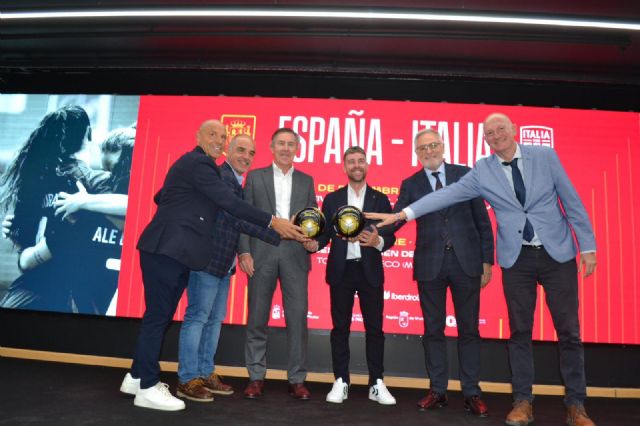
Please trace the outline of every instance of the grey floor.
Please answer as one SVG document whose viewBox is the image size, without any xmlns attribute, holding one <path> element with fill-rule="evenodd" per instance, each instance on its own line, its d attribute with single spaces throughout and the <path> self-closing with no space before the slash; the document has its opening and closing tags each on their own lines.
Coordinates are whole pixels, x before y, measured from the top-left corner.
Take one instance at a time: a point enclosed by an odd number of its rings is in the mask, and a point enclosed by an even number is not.
<svg viewBox="0 0 640 426">
<path fill-rule="evenodd" d="M 143 425 L 147 426 L 226 425 L 409 425 L 502 425 L 506 414 L 510 407 L 510 396 L 503 394 L 485 394 L 484 398 L 490 408 L 491 416 L 487 418 L 476 418 L 463 410 L 463 399 L 460 393 L 451 392 L 449 405 L 436 411 L 420 412 L 416 410 L 416 402 L 424 395 L 424 391 L 413 389 L 390 389 L 398 401 L 397 406 L 383 406 L 367 400 L 367 387 L 353 386 L 348 400 L 342 404 L 328 404 L 323 400 L 330 386 L 322 383 L 308 383 L 313 399 L 303 402 L 294 400 L 286 393 L 286 383 L 281 381 L 267 381 L 265 396 L 259 400 L 242 399 L 242 390 L 247 380 L 238 378 L 225 378 L 236 390 L 236 394 L 226 397 L 219 396 L 214 403 L 199 403 L 187 401 L 187 409 L 181 412 L 167 413 L 133 407 L 132 399 L 119 394 L 118 388 L 125 371 L 120 369 L 0 358 L 0 375 L 2 382 L 0 397 L 0 425 Z M 591 398 L 586 407 L 597 425 L 640 425 L 640 400 Z M 564 424 L 564 413 L 561 397 L 538 397 L 535 402 L 535 426 Z M 171 385 L 174 392 L 176 376 L 172 373 L 163 374 L 162 379 Z"/>
</svg>

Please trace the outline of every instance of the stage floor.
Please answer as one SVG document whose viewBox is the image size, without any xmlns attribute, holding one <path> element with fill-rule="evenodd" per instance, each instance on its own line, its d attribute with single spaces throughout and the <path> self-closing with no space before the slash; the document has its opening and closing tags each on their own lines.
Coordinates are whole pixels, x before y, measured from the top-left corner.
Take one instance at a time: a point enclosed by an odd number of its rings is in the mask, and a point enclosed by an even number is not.
<svg viewBox="0 0 640 426">
<path fill-rule="evenodd" d="M 327 404 L 324 399 L 331 386 L 327 383 L 307 383 L 313 398 L 309 401 L 296 401 L 287 395 L 285 381 L 267 380 L 264 397 L 259 400 L 246 400 L 241 395 L 247 379 L 229 377 L 224 380 L 235 387 L 236 392 L 230 396 L 217 396 L 214 403 L 186 402 L 187 410 L 180 412 L 168 413 L 134 407 L 131 398 L 120 394 L 118 388 L 126 371 L 121 369 L 24 360 L 0 357 L 0 374 L 3 392 L 0 401 L 0 425 L 62 425 L 66 426 L 95 425 L 159 426 L 216 425 L 391 425 L 397 426 L 435 424 L 452 426 L 473 425 L 502 425 L 511 403 L 509 395 L 487 393 L 483 396 L 489 407 L 491 415 L 487 418 L 477 418 L 464 411 L 462 395 L 458 392 L 449 392 L 449 406 L 435 411 L 421 412 L 416 409 L 416 403 L 424 394 L 424 390 L 389 388 L 399 403 L 395 406 L 382 406 L 367 399 L 367 388 L 363 386 L 352 386 L 348 400 L 341 404 Z M 591 417 L 599 425 L 635 426 L 640 424 L 640 399 L 589 398 L 586 406 Z M 564 410 L 561 397 L 540 396 L 534 401 L 535 426 L 564 424 Z M 163 373 L 162 380 L 170 384 L 172 392 L 175 393 L 176 373 Z"/>
</svg>

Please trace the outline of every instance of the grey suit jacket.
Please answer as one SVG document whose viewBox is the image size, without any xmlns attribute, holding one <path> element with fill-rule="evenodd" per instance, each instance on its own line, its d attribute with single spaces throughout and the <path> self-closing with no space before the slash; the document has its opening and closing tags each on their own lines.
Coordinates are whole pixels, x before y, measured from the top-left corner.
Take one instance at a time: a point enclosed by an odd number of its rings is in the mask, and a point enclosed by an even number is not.
<svg viewBox="0 0 640 426">
<path fill-rule="evenodd" d="M 524 179 L 526 190 L 526 199 L 524 207 L 520 204 L 506 177 L 499 160 L 495 154 L 477 161 L 473 169 L 457 182 L 441 190 L 426 195 L 407 207 L 418 217 L 424 214 L 435 211 L 456 203 L 480 196 L 490 204 L 496 215 L 498 232 L 496 249 L 499 263 L 503 268 L 510 268 L 516 262 L 522 247 L 522 232 L 527 217 L 551 257 L 559 262 L 569 261 L 577 255 L 574 234 L 581 251 L 596 250 L 596 243 L 589 217 L 577 192 L 571 183 L 554 150 L 546 147 L 528 146 L 520 145 L 524 166 Z"/>
<path fill-rule="evenodd" d="M 250 253 L 254 260 L 254 264 L 256 268 L 275 256 L 276 250 L 283 250 L 293 263 L 298 265 L 303 271 L 308 271 L 310 266 L 309 254 L 299 242 L 283 240 L 278 248 L 265 243 L 256 238 L 252 238 L 244 234 L 240 238 L 238 249 L 239 254 Z M 274 179 L 272 164 L 268 166 L 250 171 L 246 178 L 245 190 L 245 201 L 266 212 L 275 215 L 276 209 Z M 314 182 L 312 177 L 293 168 L 290 214 L 294 215 L 300 210 L 307 207 L 317 207 Z"/>
</svg>

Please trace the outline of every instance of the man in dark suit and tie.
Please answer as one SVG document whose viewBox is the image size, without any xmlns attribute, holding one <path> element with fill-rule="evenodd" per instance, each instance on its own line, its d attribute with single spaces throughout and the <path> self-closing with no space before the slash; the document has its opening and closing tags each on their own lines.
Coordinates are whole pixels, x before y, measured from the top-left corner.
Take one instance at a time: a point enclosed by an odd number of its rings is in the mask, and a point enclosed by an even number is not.
<svg viewBox="0 0 640 426">
<path fill-rule="evenodd" d="M 584 352 L 580 334 L 578 311 L 578 272 L 583 271 L 585 277 L 593 273 L 596 266 L 596 245 L 594 233 L 586 210 L 554 150 L 548 147 L 521 145 L 515 141 L 516 127 L 504 113 L 492 113 L 484 120 L 484 137 L 494 153 L 477 161 L 473 169 L 457 182 L 440 191 L 429 193 L 394 215 L 381 215 L 373 212 L 369 217 L 382 220 L 380 227 L 401 220 L 411 220 L 454 204 L 481 196 L 489 202 L 495 214 L 498 227 L 497 258 L 502 269 L 503 285 L 510 324 L 509 355 L 512 377 L 513 408 L 506 417 L 506 424 L 513 426 L 525 426 L 533 422 L 533 384 L 534 376 L 532 334 L 538 283 L 544 287 L 547 305 L 551 313 L 557 334 L 560 357 L 560 371 L 565 387 L 566 423 L 571 426 L 594 426 L 584 407 L 586 396 L 586 381 L 584 367 Z M 576 261 L 579 252 L 580 270 Z"/>
<path fill-rule="evenodd" d="M 350 354 L 349 339 L 354 297 L 357 292 L 366 334 L 366 355 L 369 372 L 369 399 L 384 405 L 393 405 L 397 402 L 383 383 L 384 335 L 383 331 L 384 285 L 384 273 L 381 253 L 396 244 L 392 227 L 383 228 L 379 234 L 377 228 L 371 223 L 367 223 L 365 229 L 357 236 L 348 241 L 337 235 L 333 226 L 328 225 L 318 239 L 304 244 L 309 251 L 317 251 L 331 242 L 331 247 L 327 262 L 326 279 L 330 289 L 331 314 L 333 325 L 331 337 L 332 360 L 335 379 L 332 389 L 326 397 L 326 402 L 341 403 L 347 399 L 350 380 L 349 369 Z M 362 210 L 386 213 L 392 210 L 387 196 L 366 184 L 368 165 L 365 152 L 361 147 L 348 147 L 343 156 L 343 166 L 348 178 L 348 185 L 327 195 L 322 206 L 323 214 L 330 221 L 339 207 L 347 205 L 355 206 Z"/>
<path fill-rule="evenodd" d="M 308 400 L 311 394 L 304 383 L 307 372 L 307 330 L 309 253 L 297 242 L 284 241 L 275 248 L 257 239 L 242 234 L 238 249 L 240 268 L 249 275 L 248 290 L 248 315 L 246 331 L 245 359 L 250 381 L 244 392 L 244 397 L 252 399 L 262 396 L 266 371 L 267 326 L 274 292 L 279 279 L 283 297 L 288 349 L 288 363 L 287 372 L 290 395 L 299 400 Z M 294 168 L 293 161 L 299 147 L 299 136 L 290 128 L 280 128 L 274 132 L 271 141 L 273 163 L 266 167 L 251 171 L 247 176 L 245 188 L 245 199 L 254 206 L 279 218 L 287 219 L 303 208 L 317 206 L 313 178 Z"/>
<path fill-rule="evenodd" d="M 225 212 L 218 215 L 214 224 L 214 232 L 218 237 L 213 242 L 217 254 L 203 271 L 191 271 L 187 289 L 188 304 L 180 331 L 178 376 L 179 380 L 177 395 L 195 401 L 206 402 L 214 400 L 214 394 L 229 395 L 233 393 L 233 388 L 222 381 L 220 376 L 215 373 L 214 359 L 219 339 L 222 323 L 226 315 L 228 295 L 231 277 L 236 271 L 236 254 L 240 233 L 245 233 L 276 246 L 281 242 L 276 232 L 233 217 Z M 250 168 L 255 152 L 255 143 L 249 135 L 240 134 L 235 136 L 228 145 L 226 159 L 219 168 L 223 182 L 229 186 L 238 198 L 244 198 L 242 183 L 244 173 Z"/>
<path fill-rule="evenodd" d="M 277 218 L 248 204 L 235 196 L 232 190 L 221 181 L 219 170 L 214 160 L 221 155 L 226 138 L 226 128 L 217 120 L 208 120 L 201 125 L 196 135 L 198 146 L 178 159 L 169 169 L 162 188 L 153 199 L 158 206 L 154 216 L 141 235 L 137 247 L 140 253 L 140 265 L 143 279 L 146 309 L 144 314 L 131 370 L 124 378 L 120 391 L 135 395 L 134 405 L 142 407 L 168 411 L 181 410 L 185 408 L 184 402 L 172 396 L 167 385 L 159 381 L 159 359 L 165 331 L 173 316 L 182 294 L 187 285 L 190 271 L 203 269 L 215 255 L 213 241 L 216 237 L 213 224 L 221 210 L 265 228 L 271 226 L 281 237 L 305 240 L 302 230 L 285 219 Z"/>
<path fill-rule="evenodd" d="M 488 416 L 488 408 L 480 398 L 479 376 L 480 370 L 480 348 L 481 340 L 478 328 L 479 316 L 480 291 L 490 280 L 494 254 L 493 235 L 484 200 L 476 198 L 421 217 L 417 220 L 416 245 L 414 253 L 414 278 L 417 282 L 425 329 L 423 340 L 426 367 L 430 380 L 430 389 L 427 395 L 417 403 L 421 410 L 439 408 L 447 404 L 448 367 L 447 362 L 447 343 L 445 338 L 446 302 L 447 287 L 451 290 L 458 332 L 458 354 L 460 378 L 466 409 L 476 415 Z M 423 168 L 402 182 L 399 197 L 394 209 L 396 213 L 426 194 L 436 191 L 458 180 L 469 171 L 468 167 L 444 163 L 444 145 L 439 134 L 435 130 L 427 129 L 418 133 L 414 140 L 415 152 Z"/>
</svg>

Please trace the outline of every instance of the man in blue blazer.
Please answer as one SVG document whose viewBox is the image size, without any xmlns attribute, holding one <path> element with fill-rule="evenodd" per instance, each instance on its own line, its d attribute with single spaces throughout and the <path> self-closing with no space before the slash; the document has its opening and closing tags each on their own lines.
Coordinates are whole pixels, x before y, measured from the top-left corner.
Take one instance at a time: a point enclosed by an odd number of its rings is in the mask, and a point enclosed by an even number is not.
<svg viewBox="0 0 640 426">
<path fill-rule="evenodd" d="M 300 229 L 287 220 L 278 218 L 253 207 L 235 196 L 232 190 L 221 181 L 219 170 L 214 161 L 222 152 L 226 137 L 225 127 L 218 120 L 208 120 L 201 125 L 196 136 L 198 146 L 178 159 L 169 169 L 162 188 L 153 198 L 158 206 L 156 213 L 139 238 L 137 247 L 140 253 L 140 264 L 144 286 L 146 308 L 143 317 L 131 371 L 125 376 L 120 391 L 135 395 L 134 405 L 142 407 L 168 411 L 181 410 L 185 408 L 184 402 L 172 396 L 167 386 L 159 381 L 159 359 L 164 335 L 188 281 L 190 270 L 202 270 L 216 254 L 213 242 L 217 237 L 214 233 L 213 223 L 220 212 L 224 210 L 235 216 L 265 228 L 271 226 L 281 237 L 306 240 Z"/>
<path fill-rule="evenodd" d="M 481 390 L 479 386 L 481 341 L 478 325 L 479 319 L 480 291 L 490 280 L 494 254 L 494 239 L 485 203 L 482 198 L 476 198 L 417 218 L 416 241 L 413 266 L 413 277 L 417 282 L 425 329 L 423 343 L 425 354 L 425 362 L 430 380 L 429 393 L 417 403 L 420 410 L 443 407 L 448 401 L 446 392 L 448 384 L 447 346 L 445 337 L 446 299 L 447 287 L 451 291 L 455 312 L 458 334 L 458 350 L 459 372 L 466 409 L 476 415 L 488 416 L 488 408 L 480 398 Z M 402 182 L 398 199 L 393 212 L 398 212 L 425 195 L 444 188 L 456 182 L 469 171 L 468 167 L 444 163 L 444 145 L 438 132 L 428 128 L 415 135 L 415 152 L 423 168 Z"/>
<path fill-rule="evenodd" d="M 348 241 L 337 235 L 333 226 L 329 223 L 318 239 L 318 243 L 314 247 L 312 242 L 305 245 L 309 251 L 315 251 L 324 247 L 331 241 L 331 247 L 327 261 L 326 280 L 330 287 L 331 314 L 333 325 L 331 336 L 332 362 L 336 381 L 326 398 L 326 402 L 341 403 L 348 397 L 350 352 L 349 347 L 349 338 L 355 292 L 357 292 L 366 333 L 366 355 L 369 372 L 369 399 L 384 405 L 394 405 L 396 401 L 383 382 L 384 337 L 383 326 L 384 290 L 384 273 L 381 253 L 396 244 L 392 227 L 383 228 L 379 234 L 377 228 L 369 221 L 362 233 Z M 348 177 L 348 185 L 328 194 L 324 200 L 322 209 L 326 219 L 330 222 L 340 206 L 350 205 L 367 211 L 390 212 L 391 206 L 387 196 L 367 185 L 365 180 L 368 168 L 365 151 L 358 146 L 348 148 L 343 155 L 344 170 Z"/>
<path fill-rule="evenodd" d="M 596 243 L 589 217 L 575 189 L 571 183 L 554 150 L 545 147 L 521 146 L 515 142 L 516 127 L 505 114 L 495 113 L 488 116 L 484 123 L 485 139 L 494 152 L 492 156 L 478 160 L 472 170 L 456 183 L 442 190 L 427 195 L 394 215 L 370 214 L 371 219 L 384 219 L 380 225 L 392 223 L 398 220 L 410 220 L 459 202 L 480 196 L 489 202 L 495 213 L 498 227 L 497 256 L 503 272 L 503 286 L 508 309 L 511 334 L 508 346 L 512 374 L 513 410 L 507 415 L 506 424 L 514 426 L 523 426 L 533 422 L 532 389 L 534 374 L 532 348 L 532 330 L 538 282 L 544 287 L 548 306 L 552 316 L 559 340 L 560 368 L 565 387 L 566 422 L 571 425 L 588 426 L 594 424 L 586 414 L 583 403 L 586 397 L 586 382 L 584 368 L 584 354 L 580 333 L 578 313 L 578 266 L 575 260 L 577 252 L 574 235 L 580 249 L 580 268 L 586 277 L 592 274 L 596 265 Z"/>
<path fill-rule="evenodd" d="M 191 271 L 187 288 L 188 304 L 180 331 L 178 377 L 179 381 L 177 393 L 180 397 L 202 402 L 214 401 L 213 394 L 228 395 L 233 394 L 233 388 L 222 381 L 219 375 L 215 373 L 214 359 L 219 339 L 222 323 L 226 315 L 228 295 L 231 277 L 236 271 L 236 255 L 240 233 L 245 233 L 275 246 L 280 243 L 280 237 L 273 230 L 258 226 L 246 221 L 237 219 L 225 212 L 217 216 L 214 225 L 214 233 L 219 237 L 212 241 L 217 254 L 203 271 Z M 226 160 L 219 168 L 222 181 L 230 187 L 238 198 L 244 199 L 242 184 L 243 175 L 250 167 L 256 151 L 253 139 L 249 135 L 239 134 L 231 140 L 227 149 Z"/>
</svg>

